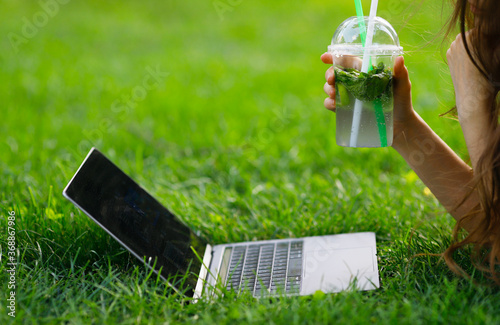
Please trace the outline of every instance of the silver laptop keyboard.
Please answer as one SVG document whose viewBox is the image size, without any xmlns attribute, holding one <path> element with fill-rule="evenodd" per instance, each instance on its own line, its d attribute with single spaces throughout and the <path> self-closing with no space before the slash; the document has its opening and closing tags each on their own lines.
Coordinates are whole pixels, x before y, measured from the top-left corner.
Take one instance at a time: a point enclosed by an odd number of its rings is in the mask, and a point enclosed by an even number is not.
<svg viewBox="0 0 500 325">
<path fill-rule="evenodd" d="M 260 296 L 263 290 L 270 294 L 281 292 L 299 292 L 302 280 L 303 250 L 303 241 L 295 240 L 291 241 L 267 244 L 252 244 L 244 246 L 233 246 L 230 261 L 226 285 L 227 289 L 242 290 L 248 290 L 252 292 L 254 296 Z"/>
</svg>

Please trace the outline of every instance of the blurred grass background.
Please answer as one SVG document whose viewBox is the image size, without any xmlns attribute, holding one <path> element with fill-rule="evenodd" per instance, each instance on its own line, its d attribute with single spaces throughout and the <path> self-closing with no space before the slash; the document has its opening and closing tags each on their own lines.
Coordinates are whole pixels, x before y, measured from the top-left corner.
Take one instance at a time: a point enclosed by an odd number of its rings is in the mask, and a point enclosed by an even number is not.
<svg viewBox="0 0 500 325">
<path fill-rule="evenodd" d="M 415 253 L 441 253 L 449 243 L 453 221 L 393 149 L 346 149 L 335 145 L 335 115 L 323 108 L 324 65 L 319 61 L 339 23 L 355 14 L 354 3 L 335 1 L 227 1 L 35 1 L 1 0 L 0 79 L 1 114 L 0 171 L 0 211 L 4 225 L 9 211 L 16 211 L 17 246 L 19 253 L 16 323 L 111 323 L 214 322 L 327 323 L 334 319 L 341 322 L 439 323 L 446 319 L 467 323 L 500 321 L 492 312 L 500 307 L 498 292 L 454 277 L 437 257 L 414 258 Z M 264 301 L 228 294 L 215 302 L 186 305 L 183 298 L 168 294 L 163 283 L 147 279 L 147 271 L 60 194 L 92 145 L 98 147 L 170 209 L 214 243 L 306 236 L 359 231 L 377 232 L 382 288 L 372 293 L 347 292 L 342 294 Z M 378 14 L 392 23 L 399 35 L 412 82 L 415 109 L 463 158 L 468 160 L 458 122 L 437 116 L 454 105 L 453 89 L 444 57 L 449 42 L 440 33 L 450 13 L 449 3 L 404 0 L 380 2 Z M 0 322 L 12 322 L 4 303 L 0 305 Z M 142 86 L 153 70 L 156 77 L 146 92 Z M 3 253 L 6 249 L 7 237 L 2 224 L 0 238 Z M 6 272 L 0 273 L 0 284 L 6 293 Z M 467 266 L 466 253 L 457 257 Z M 370 2 L 363 1 L 367 14 Z M 5 258 L 0 271 L 5 271 Z"/>
</svg>

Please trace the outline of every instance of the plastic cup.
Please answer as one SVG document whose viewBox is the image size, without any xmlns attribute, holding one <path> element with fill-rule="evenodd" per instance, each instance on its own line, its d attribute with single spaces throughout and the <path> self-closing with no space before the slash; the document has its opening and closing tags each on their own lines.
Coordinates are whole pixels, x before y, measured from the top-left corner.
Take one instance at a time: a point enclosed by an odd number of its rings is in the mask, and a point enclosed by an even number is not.
<svg viewBox="0 0 500 325">
<path fill-rule="evenodd" d="M 343 22 L 337 29 L 327 50 L 332 55 L 335 72 L 336 104 L 336 141 L 338 145 L 346 147 L 386 147 L 392 145 L 393 135 L 393 98 L 392 75 L 395 59 L 403 53 L 397 34 L 391 25 L 383 18 L 375 17 L 373 23 L 374 30 L 372 44 L 364 48 L 364 39 L 369 21 L 369 17 L 364 17 L 364 24 L 360 26 L 358 17 L 351 17 Z M 368 73 L 361 72 L 364 55 L 369 55 L 369 64 Z"/>
</svg>

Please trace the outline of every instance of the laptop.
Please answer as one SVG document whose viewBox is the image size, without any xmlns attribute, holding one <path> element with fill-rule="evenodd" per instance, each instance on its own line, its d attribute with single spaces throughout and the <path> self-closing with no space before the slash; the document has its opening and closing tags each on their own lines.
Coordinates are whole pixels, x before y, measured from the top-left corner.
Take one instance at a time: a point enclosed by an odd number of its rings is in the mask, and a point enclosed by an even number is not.
<svg viewBox="0 0 500 325">
<path fill-rule="evenodd" d="M 64 190 L 62 194 L 80 209 L 132 254 L 151 268 L 174 288 L 196 299 L 213 296 L 225 288 L 236 291 L 247 290 L 257 297 L 287 295 L 310 295 L 319 290 L 329 294 L 347 289 L 368 290 L 379 288 L 379 275 L 377 262 L 375 233 L 368 232 L 297 238 L 220 244 L 214 245 L 193 230 L 143 189 L 97 149 L 92 148 L 79 168 Z"/>
</svg>

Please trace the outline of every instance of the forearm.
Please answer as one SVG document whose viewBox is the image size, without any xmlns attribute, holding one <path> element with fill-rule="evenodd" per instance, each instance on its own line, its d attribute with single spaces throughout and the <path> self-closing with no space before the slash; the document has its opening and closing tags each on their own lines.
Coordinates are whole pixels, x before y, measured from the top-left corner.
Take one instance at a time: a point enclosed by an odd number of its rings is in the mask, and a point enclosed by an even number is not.
<svg viewBox="0 0 500 325">
<path fill-rule="evenodd" d="M 475 192 L 470 195 L 467 200 L 460 204 L 466 196 L 470 193 L 472 185 L 473 177 L 472 169 L 450 149 L 448 145 L 424 122 L 415 111 L 414 114 L 406 124 L 402 132 L 394 139 L 393 148 L 403 157 L 424 183 L 447 210 L 457 221 L 467 215 L 479 202 Z M 466 229 L 470 229 L 470 225 L 466 225 Z"/>
</svg>

